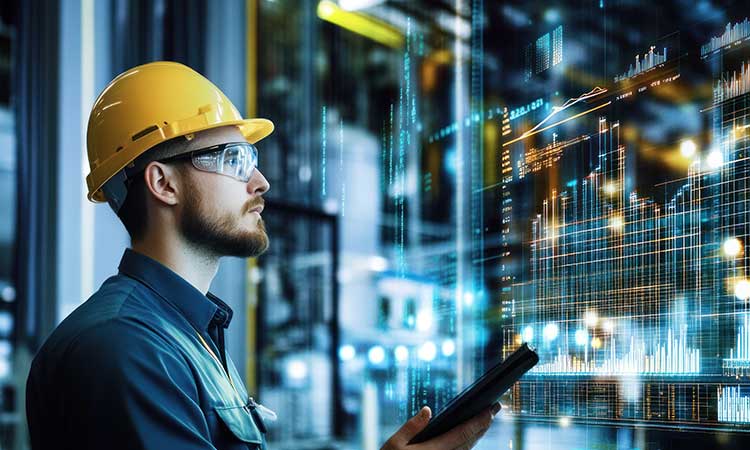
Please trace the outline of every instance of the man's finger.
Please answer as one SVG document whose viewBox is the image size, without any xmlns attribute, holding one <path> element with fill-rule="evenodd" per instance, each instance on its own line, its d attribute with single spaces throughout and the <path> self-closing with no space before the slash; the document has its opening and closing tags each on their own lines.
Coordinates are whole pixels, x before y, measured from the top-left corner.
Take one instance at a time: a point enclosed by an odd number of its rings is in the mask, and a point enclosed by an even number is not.
<svg viewBox="0 0 750 450">
<path fill-rule="evenodd" d="M 479 434 L 475 435 L 468 441 L 464 444 L 455 449 L 456 450 L 469 450 L 474 447 L 478 440 L 482 438 L 488 429 L 489 428 L 484 428 Z"/>
<path fill-rule="evenodd" d="M 489 426 L 483 429 L 482 431 L 467 442 L 454 450 L 468 450 L 472 449 L 479 439 L 481 439 L 489 428 Z M 490 407 L 491 420 L 490 421 L 490 427 L 492 421 L 501 408 L 501 403 L 497 402 Z"/>
<path fill-rule="evenodd" d="M 390 442 L 385 445 L 393 444 L 399 447 L 406 445 L 411 439 L 423 429 L 424 429 L 431 417 L 431 411 L 429 407 L 425 406 L 414 416 L 407 421 L 389 440 Z"/>
<path fill-rule="evenodd" d="M 461 448 L 468 443 L 471 445 L 488 429 L 491 424 L 494 410 L 496 412 L 496 405 L 492 407 L 488 408 L 462 424 L 455 427 L 442 435 L 432 439 L 428 443 L 436 448 L 441 448 L 452 449 Z"/>
</svg>

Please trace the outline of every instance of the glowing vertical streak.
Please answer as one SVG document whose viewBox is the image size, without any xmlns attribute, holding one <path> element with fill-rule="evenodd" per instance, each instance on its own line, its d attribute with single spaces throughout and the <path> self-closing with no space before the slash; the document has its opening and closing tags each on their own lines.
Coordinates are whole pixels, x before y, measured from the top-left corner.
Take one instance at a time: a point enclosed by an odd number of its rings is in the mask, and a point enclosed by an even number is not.
<svg viewBox="0 0 750 450">
<path fill-rule="evenodd" d="M 340 149 L 339 168 L 339 172 L 341 175 L 341 217 L 345 217 L 345 208 L 346 186 L 343 161 L 344 157 L 344 143 L 343 120 L 341 117 L 339 125 L 339 141 Z"/>
<path fill-rule="evenodd" d="M 412 35 L 411 30 L 411 18 L 407 16 L 407 30 L 405 44 L 405 50 L 403 58 L 403 85 L 400 90 L 399 105 L 399 155 L 398 166 L 399 176 L 398 180 L 399 186 L 399 193 L 396 212 L 399 224 L 398 231 L 398 264 L 400 276 L 404 277 L 406 273 L 405 248 L 405 222 L 404 218 L 405 206 L 406 184 L 406 149 L 410 142 L 409 105 L 409 99 L 411 95 L 411 59 L 410 55 Z"/>
<path fill-rule="evenodd" d="M 389 172 L 388 185 L 389 189 L 392 188 L 393 182 L 393 150 L 394 146 L 393 137 L 394 111 L 394 107 L 393 103 L 390 104 L 389 119 L 389 133 L 388 160 L 389 158 L 388 167 L 388 174 Z"/>
<path fill-rule="evenodd" d="M 462 124 L 464 115 L 463 70 L 462 64 L 463 56 L 462 52 L 461 31 L 462 18 L 460 13 L 463 9 L 462 0 L 455 0 L 454 39 L 454 53 L 455 57 L 454 78 L 454 119 L 458 124 L 456 131 L 455 144 L 456 194 L 456 249 L 457 253 L 456 270 L 456 314 L 457 370 L 456 375 L 458 387 L 464 386 L 464 356 L 463 301 L 464 270 L 463 266 L 464 256 L 464 245 L 463 232 L 464 228 L 462 186 L 464 182 L 463 171 L 463 128 Z"/>
<path fill-rule="evenodd" d="M 699 262 L 702 256 L 700 250 L 703 245 L 702 233 L 700 231 L 702 194 L 703 186 L 701 185 L 703 177 L 699 173 L 698 166 L 694 164 L 690 167 L 693 167 L 691 185 L 693 187 L 696 199 L 691 196 L 692 222 L 693 226 L 691 229 L 692 238 L 695 241 L 692 247 L 698 250 L 692 250 L 696 253 L 694 259 L 699 261 L 697 265 L 696 285 L 694 288 L 697 306 L 697 310 L 702 312 L 703 268 L 703 264 Z M 698 349 L 702 348 L 702 320 L 695 320 L 694 323 L 696 338 L 694 344 Z M 696 365 L 700 364 L 699 360 Z"/>
<path fill-rule="evenodd" d="M 382 130 L 381 143 L 380 180 L 381 193 L 387 192 L 386 183 L 386 175 L 385 167 L 387 156 L 387 141 L 386 124 L 384 120 Z"/>
<path fill-rule="evenodd" d="M 470 102 L 471 108 L 470 113 L 472 126 L 471 130 L 470 161 L 470 214 L 471 220 L 470 229 L 471 243 L 470 266 L 472 275 L 469 290 L 476 296 L 483 293 L 485 276 L 484 241 L 484 204 L 481 192 L 475 189 L 484 186 L 484 132 L 483 73 L 484 69 L 483 58 L 483 0 L 471 0 L 471 37 Z M 486 327 L 481 323 L 476 326 L 472 327 L 469 339 L 474 343 L 485 342 Z M 484 373 L 483 358 L 473 358 L 471 366 L 474 372 Z M 474 315 L 471 320 L 480 319 L 481 315 Z M 474 261 L 478 261 L 476 268 Z"/>
<path fill-rule="evenodd" d="M 85 146 L 86 140 L 85 131 L 82 127 L 81 132 L 84 145 L 81 152 L 81 196 L 81 225 L 80 232 L 81 258 L 80 265 L 81 299 L 87 299 L 94 291 L 94 234 L 95 220 L 93 204 L 85 200 L 87 192 L 85 177 L 88 171 L 87 152 Z M 94 0 L 82 0 L 81 5 L 81 105 L 92 105 L 95 97 L 94 86 L 95 48 L 94 30 L 95 4 Z M 88 113 L 85 108 L 81 108 L 81 123 L 88 123 Z"/>
<path fill-rule="evenodd" d="M 326 129 L 327 119 L 326 106 L 323 104 L 321 114 L 321 196 L 323 199 L 326 195 L 326 185 L 327 143 Z"/>
</svg>

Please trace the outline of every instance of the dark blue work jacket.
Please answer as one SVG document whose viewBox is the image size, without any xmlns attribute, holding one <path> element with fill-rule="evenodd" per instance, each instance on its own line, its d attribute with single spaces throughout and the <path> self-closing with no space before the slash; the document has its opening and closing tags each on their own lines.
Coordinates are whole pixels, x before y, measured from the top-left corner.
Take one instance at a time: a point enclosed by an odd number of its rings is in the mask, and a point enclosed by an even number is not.
<svg viewBox="0 0 750 450">
<path fill-rule="evenodd" d="M 224 331 L 232 318 L 232 309 L 212 294 L 204 295 L 180 276 L 154 260 L 128 249 L 121 261 L 118 274 L 106 280 L 98 291 L 64 320 L 48 338 L 34 359 L 27 383 L 27 416 L 33 449 L 98 449 L 203 450 L 216 449 L 239 450 L 265 448 L 265 425 L 253 401 L 249 398 L 239 374 L 224 348 Z"/>
</svg>

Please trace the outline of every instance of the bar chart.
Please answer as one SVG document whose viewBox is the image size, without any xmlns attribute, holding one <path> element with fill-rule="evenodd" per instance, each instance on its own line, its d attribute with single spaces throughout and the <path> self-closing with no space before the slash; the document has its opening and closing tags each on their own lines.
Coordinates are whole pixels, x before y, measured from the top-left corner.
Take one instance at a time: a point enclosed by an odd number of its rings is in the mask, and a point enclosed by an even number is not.
<svg viewBox="0 0 750 450">
<path fill-rule="evenodd" d="M 651 46 L 648 52 L 643 55 L 642 60 L 640 55 L 636 55 L 634 64 L 630 65 L 627 71 L 619 75 L 615 76 L 614 81 L 616 82 L 620 82 L 636 76 L 649 70 L 667 61 L 667 48 L 663 47 L 663 53 L 660 54 L 655 51 L 655 46 Z"/>
</svg>

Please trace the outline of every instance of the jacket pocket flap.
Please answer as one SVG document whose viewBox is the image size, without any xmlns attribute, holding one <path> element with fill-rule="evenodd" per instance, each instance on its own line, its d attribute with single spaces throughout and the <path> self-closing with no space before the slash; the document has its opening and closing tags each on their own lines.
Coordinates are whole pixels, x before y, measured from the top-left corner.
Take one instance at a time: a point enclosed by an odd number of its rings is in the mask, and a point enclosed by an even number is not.
<svg viewBox="0 0 750 450">
<path fill-rule="evenodd" d="M 261 444 L 262 440 L 260 431 L 257 427 L 250 413 L 246 410 L 244 406 L 220 407 L 216 406 L 214 408 L 218 416 L 233 434 L 242 441 L 250 443 Z"/>
</svg>

